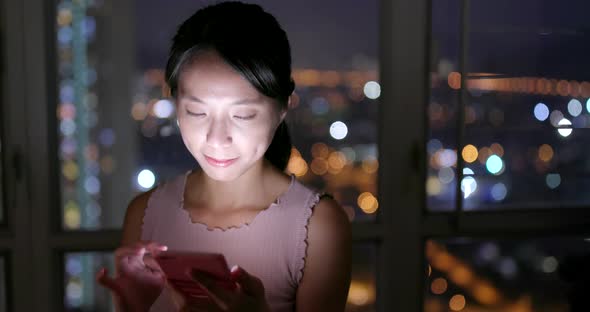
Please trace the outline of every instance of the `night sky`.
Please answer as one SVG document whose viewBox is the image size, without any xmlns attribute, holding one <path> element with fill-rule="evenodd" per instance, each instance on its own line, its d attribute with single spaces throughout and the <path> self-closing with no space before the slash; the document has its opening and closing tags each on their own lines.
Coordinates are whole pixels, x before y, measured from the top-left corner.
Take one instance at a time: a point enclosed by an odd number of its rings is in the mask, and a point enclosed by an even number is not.
<svg viewBox="0 0 590 312">
<path fill-rule="evenodd" d="M 288 34 L 291 45 L 294 67 L 301 68 L 334 69 L 340 70 L 351 69 L 354 57 L 360 54 L 376 61 L 378 48 L 378 1 L 344 0 L 300 0 L 296 1 L 282 0 L 258 0 L 248 2 L 260 4 L 264 9 L 275 16 Z M 165 63 L 170 41 L 178 25 L 198 9 L 215 1 L 206 0 L 177 0 L 173 1 L 153 0 L 136 0 L 137 14 L 138 66 L 143 69 L 148 68 L 162 68 Z"/>
<path fill-rule="evenodd" d="M 549 76 L 560 79 L 590 80 L 590 62 L 582 62 L 590 53 L 590 25 L 587 21 L 587 15 L 590 9 L 590 1 L 582 0 L 555 1 L 549 0 L 499 1 L 475 1 L 471 6 L 471 28 L 469 70 L 475 72 L 492 72 L 522 76 Z M 344 0 L 257 0 L 248 2 L 257 3 L 275 16 L 287 32 L 291 43 L 294 68 L 343 69 L 375 69 L 378 56 L 378 1 Z M 198 9 L 216 1 L 208 0 L 137 0 L 136 5 L 138 64 L 140 69 L 164 67 L 170 41 L 178 25 Z M 433 3 L 433 33 L 435 38 L 436 58 L 442 57 L 458 62 L 459 11 L 459 0 L 440 0 Z M 368 66 L 358 66 L 359 54 L 361 60 L 368 59 Z"/>
</svg>

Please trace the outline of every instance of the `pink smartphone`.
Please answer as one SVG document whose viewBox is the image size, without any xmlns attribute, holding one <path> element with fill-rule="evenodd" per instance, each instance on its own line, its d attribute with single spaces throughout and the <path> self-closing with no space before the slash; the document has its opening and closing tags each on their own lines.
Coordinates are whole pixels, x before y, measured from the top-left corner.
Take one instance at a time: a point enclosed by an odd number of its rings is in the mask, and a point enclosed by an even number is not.
<svg viewBox="0 0 590 312">
<path fill-rule="evenodd" d="M 236 284 L 230 279 L 230 272 L 225 258 L 222 254 L 210 253 L 196 253 L 167 251 L 159 254 L 155 259 L 166 275 L 168 281 L 171 286 L 185 296 L 187 300 L 198 300 L 208 298 L 207 292 L 196 282 L 192 278 L 190 273 L 194 270 L 199 271 L 214 280 L 217 285 L 229 290 L 235 290 Z"/>
</svg>

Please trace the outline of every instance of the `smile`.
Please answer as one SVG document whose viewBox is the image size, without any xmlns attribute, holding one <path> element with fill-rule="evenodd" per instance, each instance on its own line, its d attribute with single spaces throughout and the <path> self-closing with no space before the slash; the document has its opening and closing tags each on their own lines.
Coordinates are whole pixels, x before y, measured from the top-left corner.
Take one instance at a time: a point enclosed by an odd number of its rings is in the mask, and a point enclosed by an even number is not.
<svg viewBox="0 0 590 312">
<path fill-rule="evenodd" d="M 213 166 L 220 167 L 227 167 L 234 163 L 238 158 L 228 159 L 221 160 L 209 157 L 210 156 L 205 156 L 206 159 L 209 164 Z"/>
</svg>

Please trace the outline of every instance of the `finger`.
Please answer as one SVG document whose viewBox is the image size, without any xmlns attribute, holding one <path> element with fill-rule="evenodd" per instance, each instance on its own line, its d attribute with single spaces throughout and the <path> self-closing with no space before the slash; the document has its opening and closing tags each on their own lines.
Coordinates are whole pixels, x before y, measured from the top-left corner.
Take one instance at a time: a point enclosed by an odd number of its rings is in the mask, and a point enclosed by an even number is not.
<svg viewBox="0 0 590 312">
<path fill-rule="evenodd" d="M 115 251 L 115 261 L 119 261 L 124 258 L 129 257 L 137 257 L 142 248 L 145 248 L 141 245 L 135 245 L 131 246 L 121 247 L 116 250 Z"/>
<path fill-rule="evenodd" d="M 165 273 L 163 271 L 157 262 L 153 257 L 146 257 L 145 259 L 144 257 L 144 262 L 145 266 L 155 272 L 159 272 L 163 274 Z"/>
<path fill-rule="evenodd" d="M 127 255 L 136 253 L 139 249 L 139 247 L 136 248 L 135 246 L 131 247 L 120 247 L 115 250 L 115 257 L 116 259 Z"/>
<path fill-rule="evenodd" d="M 156 242 L 150 242 L 152 241 L 144 243 L 143 247 L 153 256 L 157 256 L 160 253 L 167 250 L 169 248 L 165 245 L 163 245 Z"/>
<path fill-rule="evenodd" d="M 116 263 L 117 273 L 129 274 L 133 275 L 135 271 L 138 272 L 144 270 L 145 266 L 143 259 L 143 255 L 146 253 L 145 248 L 141 248 L 136 250 L 130 250 L 125 253 L 121 253 L 118 258 Z"/>
<path fill-rule="evenodd" d="M 149 251 L 158 252 L 162 251 L 167 250 L 167 246 L 151 241 L 141 241 L 132 244 L 126 245 L 120 247 L 115 251 L 115 255 L 121 254 L 125 254 L 129 252 L 134 252 L 144 248 L 148 249 Z"/>
<path fill-rule="evenodd" d="M 121 287 L 115 280 L 108 276 L 108 272 L 106 268 L 102 268 L 97 272 L 96 277 L 97 282 L 101 285 L 109 289 L 119 295 L 123 292 Z"/>
<path fill-rule="evenodd" d="M 242 268 L 238 266 L 231 267 L 231 279 L 238 283 L 244 293 L 248 294 L 255 297 L 264 297 L 265 293 L 264 286 L 260 279 L 256 277 L 251 275 L 246 271 Z"/>
</svg>

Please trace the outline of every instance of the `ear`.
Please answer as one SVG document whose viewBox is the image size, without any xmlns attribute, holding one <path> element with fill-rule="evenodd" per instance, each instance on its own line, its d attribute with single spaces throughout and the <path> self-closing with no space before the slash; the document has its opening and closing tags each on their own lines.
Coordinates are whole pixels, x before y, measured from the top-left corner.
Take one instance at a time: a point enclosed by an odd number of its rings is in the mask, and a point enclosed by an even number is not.
<svg viewBox="0 0 590 312">
<path fill-rule="evenodd" d="M 294 95 L 295 97 L 295 92 L 293 92 L 288 98 L 287 106 L 287 110 L 288 110 L 292 109 L 295 104 L 293 100 Z"/>
<path fill-rule="evenodd" d="M 293 103 L 292 99 L 294 95 L 294 91 L 288 98 L 287 104 L 286 108 L 281 109 L 280 120 L 280 122 L 284 121 L 284 117 L 285 118 L 288 111 L 289 110 L 293 108 Z"/>
<path fill-rule="evenodd" d="M 172 96 L 171 91 L 171 89 L 167 83 L 164 83 L 162 86 L 162 96 L 165 98 L 170 98 Z"/>
</svg>

